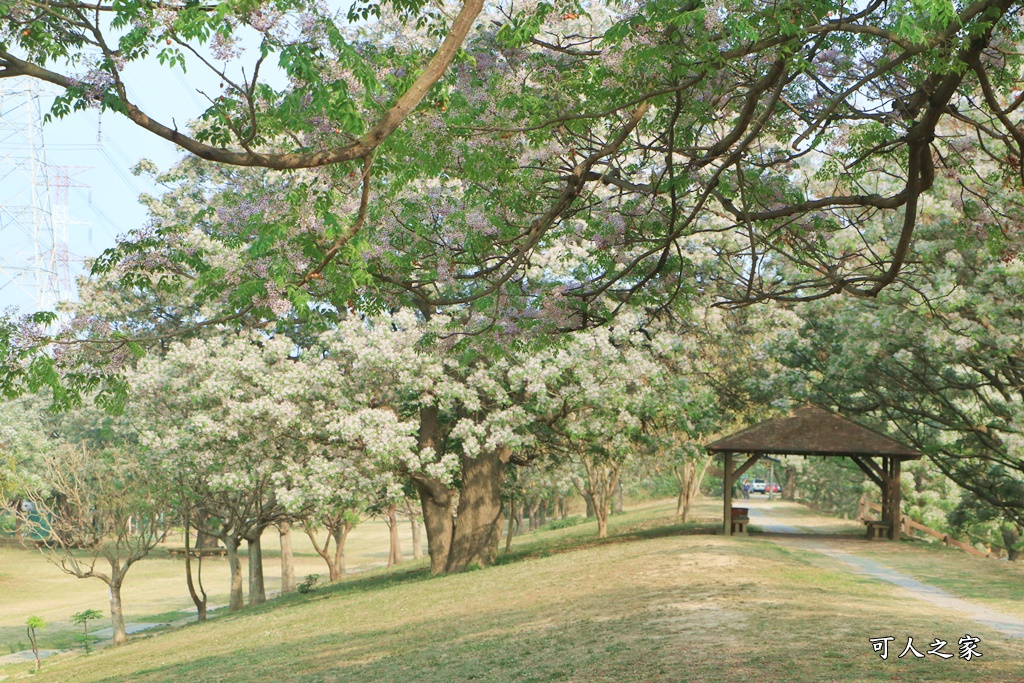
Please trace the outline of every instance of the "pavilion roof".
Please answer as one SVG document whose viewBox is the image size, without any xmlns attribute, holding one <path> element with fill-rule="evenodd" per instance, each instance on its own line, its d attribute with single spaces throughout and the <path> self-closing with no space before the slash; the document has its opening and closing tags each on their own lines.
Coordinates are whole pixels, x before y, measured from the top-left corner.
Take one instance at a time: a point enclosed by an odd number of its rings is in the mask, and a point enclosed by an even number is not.
<svg viewBox="0 0 1024 683">
<path fill-rule="evenodd" d="M 844 456 L 895 456 L 901 459 L 917 459 L 923 456 L 920 451 L 900 443 L 891 438 L 834 413 L 812 405 L 806 405 L 791 412 L 788 416 L 767 420 L 707 445 L 707 449 L 713 453 L 727 452 L 787 455 Z"/>
</svg>

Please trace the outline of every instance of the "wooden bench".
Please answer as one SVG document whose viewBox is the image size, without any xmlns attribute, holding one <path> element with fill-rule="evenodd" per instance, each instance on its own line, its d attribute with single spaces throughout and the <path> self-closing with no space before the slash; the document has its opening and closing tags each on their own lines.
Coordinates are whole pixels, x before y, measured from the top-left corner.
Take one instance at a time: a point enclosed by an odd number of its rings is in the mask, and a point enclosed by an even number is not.
<svg viewBox="0 0 1024 683">
<path fill-rule="evenodd" d="M 866 538 L 870 540 L 887 539 L 891 537 L 892 526 L 890 522 L 877 520 L 864 520 L 866 527 Z"/>
<path fill-rule="evenodd" d="M 731 529 L 733 534 L 738 534 L 747 535 L 747 526 L 749 522 L 748 508 L 733 507 L 731 511 L 731 516 L 732 520 Z"/>
<path fill-rule="evenodd" d="M 40 539 L 30 539 L 10 537 L 0 537 L 0 547 L 23 548 L 31 546 L 38 548 L 40 548 L 46 545 L 46 540 Z"/>
<path fill-rule="evenodd" d="M 219 548 L 206 548 L 202 549 L 192 548 L 187 549 L 192 557 L 226 556 L 227 552 L 226 548 Z M 180 548 L 167 548 L 168 556 L 175 557 L 184 557 L 186 549 L 182 547 Z"/>
</svg>

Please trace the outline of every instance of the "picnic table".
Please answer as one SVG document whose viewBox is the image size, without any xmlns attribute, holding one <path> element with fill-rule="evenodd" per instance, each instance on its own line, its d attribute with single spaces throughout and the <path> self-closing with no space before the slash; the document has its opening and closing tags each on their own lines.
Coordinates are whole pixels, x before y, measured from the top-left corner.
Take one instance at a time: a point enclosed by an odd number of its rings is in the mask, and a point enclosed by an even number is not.
<svg viewBox="0 0 1024 683">
<path fill-rule="evenodd" d="M 218 547 L 216 548 L 189 548 L 188 553 L 193 557 L 204 557 L 215 556 L 222 557 L 227 555 L 227 548 Z M 184 547 L 167 548 L 168 555 L 172 557 L 184 557 L 186 550 Z"/>
</svg>

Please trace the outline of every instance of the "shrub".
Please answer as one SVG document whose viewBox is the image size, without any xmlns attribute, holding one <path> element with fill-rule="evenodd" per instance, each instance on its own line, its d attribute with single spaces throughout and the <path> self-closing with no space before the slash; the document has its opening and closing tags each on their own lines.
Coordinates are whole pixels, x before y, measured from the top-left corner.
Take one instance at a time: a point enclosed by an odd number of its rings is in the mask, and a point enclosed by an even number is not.
<svg viewBox="0 0 1024 683">
<path fill-rule="evenodd" d="M 312 575 L 307 575 L 304 581 L 298 584 L 297 589 L 300 594 L 308 594 L 314 590 L 320 578 L 320 574 L 310 574 Z"/>
<path fill-rule="evenodd" d="M 562 519 L 554 520 L 544 525 L 540 530 L 554 530 L 572 527 L 583 523 L 587 520 L 584 517 L 576 515 Z"/>
</svg>

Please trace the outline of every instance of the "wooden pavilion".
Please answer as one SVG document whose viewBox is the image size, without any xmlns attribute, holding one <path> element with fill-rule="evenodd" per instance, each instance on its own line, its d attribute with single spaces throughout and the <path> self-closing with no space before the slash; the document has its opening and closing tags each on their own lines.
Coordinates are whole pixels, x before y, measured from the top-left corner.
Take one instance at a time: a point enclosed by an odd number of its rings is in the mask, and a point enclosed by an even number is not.
<svg viewBox="0 0 1024 683">
<path fill-rule="evenodd" d="M 708 452 L 723 454 L 724 534 L 733 534 L 732 490 L 736 480 L 765 455 L 794 455 L 850 458 L 881 489 L 882 505 L 882 519 L 869 526 L 868 535 L 898 540 L 900 536 L 900 517 L 901 495 L 899 483 L 902 461 L 922 458 L 923 454 L 884 435 L 836 414 L 813 405 L 806 405 L 795 410 L 788 416 L 765 421 L 707 445 Z M 734 469 L 732 457 L 736 454 L 748 454 L 747 460 Z"/>
</svg>

